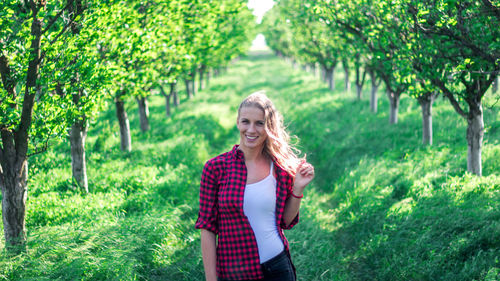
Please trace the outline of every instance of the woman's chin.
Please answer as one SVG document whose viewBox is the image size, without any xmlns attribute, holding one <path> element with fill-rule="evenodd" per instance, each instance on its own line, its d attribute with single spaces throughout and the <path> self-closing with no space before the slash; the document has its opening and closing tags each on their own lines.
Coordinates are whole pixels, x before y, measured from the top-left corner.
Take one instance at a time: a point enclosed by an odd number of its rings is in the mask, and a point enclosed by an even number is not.
<svg viewBox="0 0 500 281">
<path fill-rule="evenodd" d="M 244 146 L 244 147 L 249 149 L 253 149 L 257 148 L 262 147 L 262 144 L 258 144 L 260 143 L 253 141 L 255 142 L 250 141 L 246 141 L 241 144 Z"/>
</svg>

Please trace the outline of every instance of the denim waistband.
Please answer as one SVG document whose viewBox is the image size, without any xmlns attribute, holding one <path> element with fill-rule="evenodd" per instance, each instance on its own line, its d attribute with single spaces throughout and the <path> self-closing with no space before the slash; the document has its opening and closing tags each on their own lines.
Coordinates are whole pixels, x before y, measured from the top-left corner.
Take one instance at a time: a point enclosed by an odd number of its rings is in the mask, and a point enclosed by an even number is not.
<svg viewBox="0 0 500 281">
<path fill-rule="evenodd" d="M 288 258 L 287 254 L 284 249 L 283 251 L 274 257 L 267 261 L 261 264 L 263 266 L 268 266 L 280 260 L 284 257 L 286 257 Z"/>
</svg>

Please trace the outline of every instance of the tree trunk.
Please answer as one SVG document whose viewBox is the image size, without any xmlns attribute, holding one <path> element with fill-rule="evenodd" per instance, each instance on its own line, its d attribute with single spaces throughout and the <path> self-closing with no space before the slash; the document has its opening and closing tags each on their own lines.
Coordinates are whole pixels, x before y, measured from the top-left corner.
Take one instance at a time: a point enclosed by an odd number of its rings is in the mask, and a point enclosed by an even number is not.
<svg viewBox="0 0 500 281">
<path fill-rule="evenodd" d="M 499 81 L 498 76 L 496 76 L 492 84 L 492 94 L 495 94 L 498 90 L 498 85 Z"/>
<path fill-rule="evenodd" d="M 174 91 L 173 94 L 173 104 L 175 107 L 179 106 L 179 100 L 177 91 Z M 176 84 L 175 82 L 174 84 Z"/>
<path fill-rule="evenodd" d="M 207 68 L 205 74 L 206 78 L 205 87 L 207 88 L 209 86 L 210 78 L 210 70 L 208 69 Z"/>
<path fill-rule="evenodd" d="M 191 89 L 190 82 L 188 78 L 186 78 L 185 80 L 184 78 L 186 92 L 187 94 L 187 98 L 190 99 L 191 99 L 193 95 L 192 94 Z"/>
<path fill-rule="evenodd" d="M 372 70 L 368 70 L 369 73 L 371 81 L 371 86 L 370 105 L 370 109 L 373 113 L 377 113 L 378 98 L 377 95 L 378 88 L 380 84 L 380 81 L 377 81 L 376 75 L 374 71 Z"/>
<path fill-rule="evenodd" d="M 2 215 L 4 232 L 7 249 L 15 253 L 25 250 L 26 243 L 25 212 L 25 207 L 27 195 L 27 159 L 29 132 L 32 121 L 34 102 L 36 94 L 40 86 L 39 79 L 39 70 L 41 62 L 41 54 L 42 20 L 37 18 L 38 8 L 32 8 L 31 41 L 31 45 L 29 51 L 28 69 L 26 70 L 25 85 L 25 92 L 22 104 L 21 116 L 20 121 L 15 132 L 4 127 L 0 131 L 1 138 L 0 149 L 0 184 L 2 192 Z M 5 74 L 10 78 L 10 70 L 8 64 L 8 60 L 3 53 L 0 57 L 0 69 L 3 79 Z M 11 95 L 15 90 L 15 85 L 9 81 L 3 80 L 3 86 Z"/>
<path fill-rule="evenodd" d="M 192 71 L 190 76 L 191 76 L 190 82 L 191 88 L 191 92 L 194 97 L 197 93 L 197 90 L 195 85 L 196 83 L 196 71 Z"/>
<path fill-rule="evenodd" d="M 166 116 L 169 117 L 171 116 L 171 103 L 170 99 L 171 95 L 165 95 L 165 102 L 166 112 Z"/>
<path fill-rule="evenodd" d="M 16 169 L 11 169 L 5 166 L 2 189 L 2 212 L 4 233 L 7 247 L 14 252 L 18 253 L 25 250 L 26 233 L 25 222 L 25 210 L 27 194 L 27 181 L 26 177 L 27 173 L 27 161 L 24 160 L 23 169 L 20 175 Z"/>
<path fill-rule="evenodd" d="M 87 123 L 85 119 L 81 120 L 77 120 L 72 126 L 70 132 L 71 157 L 72 171 L 74 181 L 81 192 L 85 194 L 89 193 L 88 186 L 87 175 L 86 171 L 85 150 L 85 141 L 87 134 L 88 128 Z"/>
<path fill-rule="evenodd" d="M 121 140 L 121 150 L 124 151 L 130 152 L 132 148 L 131 147 L 131 138 L 129 120 L 126 112 L 125 109 L 124 101 L 120 99 L 120 97 L 115 98 L 116 111 L 119 123 Z"/>
<path fill-rule="evenodd" d="M 346 93 L 349 93 L 351 88 L 351 83 L 349 77 L 349 69 L 348 62 L 345 60 L 342 61 L 342 62 L 344 73 L 344 79 L 345 83 L 344 84 L 344 88 Z"/>
<path fill-rule="evenodd" d="M 334 75 L 334 67 L 331 67 L 326 69 L 326 80 L 328 84 L 329 89 L 333 91 L 335 90 L 335 86 Z"/>
<path fill-rule="evenodd" d="M 6 244 L 6 248 L 14 253 L 19 253 L 25 250 L 26 233 L 25 222 L 25 209 L 27 194 L 27 176 L 28 172 L 27 159 L 26 155 L 20 156 L 16 148 L 14 133 L 6 129 L 1 131 L 3 149 L 0 145 L 0 158 L 1 162 L 0 173 L 0 183 L 2 194 L 2 214 L 4 233 Z"/>
<path fill-rule="evenodd" d="M 327 74 L 326 67 L 322 66 L 320 68 L 321 80 L 325 83 L 327 83 Z"/>
<path fill-rule="evenodd" d="M 309 69 L 310 69 L 310 73 L 314 76 L 316 77 L 317 75 L 317 69 L 315 64 L 313 63 L 311 63 Z"/>
<path fill-rule="evenodd" d="M 423 127 L 422 134 L 422 143 L 425 145 L 432 145 L 433 141 L 432 140 L 433 135 L 432 130 L 432 106 L 434 101 L 437 96 L 437 93 L 429 92 L 417 98 L 417 99 L 421 107 L 422 117 L 422 123 Z"/>
<path fill-rule="evenodd" d="M 176 90 L 175 91 L 176 85 L 176 83 L 170 83 L 170 92 L 168 95 L 165 91 L 163 87 L 164 86 L 160 86 L 160 90 L 163 97 L 164 95 L 165 101 L 166 116 L 169 117 L 171 116 L 171 97 L 175 94 Z"/>
<path fill-rule="evenodd" d="M 149 115 L 149 111 L 148 107 L 147 98 L 145 97 L 136 97 L 136 102 L 137 100 L 139 110 L 140 122 L 141 131 L 144 132 L 148 131 L 150 128 L 148 117 Z"/>
<path fill-rule="evenodd" d="M 398 120 L 398 113 L 400 98 L 400 93 L 396 93 L 391 91 L 392 90 L 387 89 L 387 93 L 390 103 L 390 113 L 389 120 L 390 124 L 397 124 Z"/>
<path fill-rule="evenodd" d="M 203 65 L 201 68 L 200 66 L 199 73 L 199 77 L 198 90 L 201 91 L 202 91 L 204 87 L 203 83 L 205 82 L 203 81 L 204 77 L 205 68 Z M 193 80 L 194 82 L 194 79 Z"/>
<path fill-rule="evenodd" d="M 360 100 L 361 100 L 362 94 L 362 89 L 365 81 L 366 75 L 366 71 L 363 71 L 363 72 L 362 76 L 361 73 L 360 66 L 357 66 L 356 69 L 356 79 L 355 83 L 356 85 L 357 99 Z"/>
<path fill-rule="evenodd" d="M 356 83 L 356 89 L 357 99 L 360 100 L 361 100 L 362 96 L 362 87 L 364 86 Z"/>
<path fill-rule="evenodd" d="M 467 119 L 468 124 L 467 131 L 468 152 L 467 157 L 467 170 L 472 173 L 480 176 L 482 175 L 481 154 L 482 143 L 484 134 L 484 130 L 483 113 L 481 102 L 477 102 L 477 104 L 469 104 L 470 110 Z"/>
</svg>

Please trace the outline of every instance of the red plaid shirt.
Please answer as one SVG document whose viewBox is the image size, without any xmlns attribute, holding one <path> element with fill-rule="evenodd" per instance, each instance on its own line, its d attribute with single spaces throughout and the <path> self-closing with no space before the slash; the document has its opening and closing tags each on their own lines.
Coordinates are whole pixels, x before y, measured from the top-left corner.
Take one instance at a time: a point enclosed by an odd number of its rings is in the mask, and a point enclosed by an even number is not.
<svg viewBox="0 0 500 281">
<path fill-rule="evenodd" d="M 217 270 L 219 278 L 234 280 L 259 279 L 263 278 L 263 273 L 260 264 L 257 242 L 249 222 L 243 210 L 244 193 L 247 179 L 247 172 L 243 153 L 236 144 L 232 150 L 207 161 L 204 167 L 201 179 L 199 215 L 195 227 L 199 229 L 206 229 L 218 235 L 217 254 Z M 291 229 L 298 221 L 298 214 L 290 225 L 286 226 L 283 220 L 283 214 L 286 200 L 292 193 L 293 177 L 275 163 L 277 183 L 276 194 L 276 220 L 278 232 L 284 244 L 285 250 L 289 251 L 288 243 L 283 233 L 283 229 Z"/>
</svg>

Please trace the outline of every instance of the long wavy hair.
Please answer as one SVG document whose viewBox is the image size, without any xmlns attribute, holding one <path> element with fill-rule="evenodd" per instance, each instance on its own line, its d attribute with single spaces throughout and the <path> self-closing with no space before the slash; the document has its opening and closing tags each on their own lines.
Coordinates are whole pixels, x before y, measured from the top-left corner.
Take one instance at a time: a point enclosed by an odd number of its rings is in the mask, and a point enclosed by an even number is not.
<svg viewBox="0 0 500 281">
<path fill-rule="evenodd" d="M 244 107 L 255 107 L 260 109 L 264 112 L 265 118 L 265 130 L 268 136 L 264 144 L 263 153 L 270 157 L 270 158 L 291 175 L 295 176 L 296 170 L 300 162 L 298 155 L 301 152 L 295 146 L 290 143 L 290 137 L 285 128 L 281 114 L 276 109 L 271 100 L 265 95 L 263 91 L 259 91 L 250 95 L 242 101 L 238 109 L 238 119 L 241 109 Z"/>
</svg>

